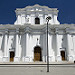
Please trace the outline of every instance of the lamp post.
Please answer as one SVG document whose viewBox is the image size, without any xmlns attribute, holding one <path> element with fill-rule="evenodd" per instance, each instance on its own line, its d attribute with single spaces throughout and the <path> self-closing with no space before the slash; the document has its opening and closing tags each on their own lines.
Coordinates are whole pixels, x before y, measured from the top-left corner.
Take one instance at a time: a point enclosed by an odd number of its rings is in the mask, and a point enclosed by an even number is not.
<svg viewBox="0 0 75 75">
<path fill-rule="evenodd" d="M 48 47 L 48 24 L 50 19 L 51 21 L 51 17 L 49 16 L 46 18 L 47 22 L 47 72 L 49 72 L 49 58 Z"/>
</svg>

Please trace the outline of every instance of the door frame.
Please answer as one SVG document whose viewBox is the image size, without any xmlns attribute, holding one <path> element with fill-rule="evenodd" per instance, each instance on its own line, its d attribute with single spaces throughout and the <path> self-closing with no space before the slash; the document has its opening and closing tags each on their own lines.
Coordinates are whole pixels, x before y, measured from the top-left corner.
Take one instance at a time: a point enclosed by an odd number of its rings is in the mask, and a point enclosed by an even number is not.
<svg viewBox="0 0 75 75">
<path fill-rule="evenodd" d="M 62 58 L 62 54 L 61 57 L 62 62 L 63 61 L 67 60 L 66 59 L 66 51 L 65 50 L 61 50 L 60 53 L 61 55 L 61 52 L 64 52 L 65 57 L 64 55 L 64 60 Z"/>
<path fill-rule="evenodd" d="M 14 52 L 14 58 L 15 56 L 15 51 L 16 50 L 13 49 L 9 50 L 9 63 L 10 61 L 10 52 Z M 14 63 L 14 60 L 13 61 Z"/>
<path fill-rule="evenodd" d="M 35 46 L 34 49 L 34 52 L 36 47 L 37 48 L 40 48 L 40 61 L 42 61 L 42 48 L 40 46 Z M 34 58 L 36 57 L 34 56 L 33 60 L 34 61 L 35 61 Z M 34 54 L 35 55 L 35 52 L 34 53 Z"/>
</svg>

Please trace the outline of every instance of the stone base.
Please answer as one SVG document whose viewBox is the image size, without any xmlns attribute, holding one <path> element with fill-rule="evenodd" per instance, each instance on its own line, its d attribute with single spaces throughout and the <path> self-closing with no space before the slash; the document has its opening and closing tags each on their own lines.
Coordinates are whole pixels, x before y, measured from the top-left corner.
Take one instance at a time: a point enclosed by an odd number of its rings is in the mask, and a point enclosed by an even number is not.
<svg viewBox="0 0 75 75">
<path fill-rule="evenodd" d="M 14 62 L 19 62 L 20 60 L 20 58 L 18 57 L 14 57 Z"/>
<path fill-rule="evenodd" d="M 0 62 L 2 62 L 2 57 L 0 57 Z"/>
<path fill-rule="evenodd" d="M 22 57 L 22 61 L 24 62 L 25 61 L 25 57 Z"/>
<path fill-rule="evenodd" d="M 33 58 L 28 56 L 24 57 L 24 62 L 33 62 Z"/>
<path fill-rule="evenodd" d="M 46 62 L 46 56 L 43 56 L 42 59 L 43 62 Z"/>
<path fill-rule="evenodd" d="M 49 62 L 54 62 L 55 61 L 55 57 L 53 56 L 49 56 Z"/>
<path fill-rule="evenodd" d="M 48 60 L 49 58 L 49 62 L 54 62 L 55 60 L 55 56 L 49 56 Z M 46 63 L 47 61 L 47 55 L 46 57 Z"/>
<path fill-rule="evenodd" d="M 73 61 L 73 56 L 69 55 L 67 59 L 69 60 L 67 61 Z"/>
<path fill-rule="evenodd" d="M 9 58 L 7 57 L 3 57 L 2 61 L 5 62 L 9 62 Z"/>
<path fill-rule="evenodd" d="M 61 59 L 61 56 L 57 56 L 56 58 L 57 62 L 59 61 L 63 61 Z"/>
</svg>

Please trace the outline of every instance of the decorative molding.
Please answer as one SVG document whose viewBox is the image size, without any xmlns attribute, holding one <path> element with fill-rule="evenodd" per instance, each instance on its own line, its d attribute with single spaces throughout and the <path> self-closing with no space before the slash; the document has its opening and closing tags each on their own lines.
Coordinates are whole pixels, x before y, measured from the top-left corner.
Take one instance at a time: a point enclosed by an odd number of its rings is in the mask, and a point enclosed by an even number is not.
<svg viewBox="0 0 75 75">
<path fill-rule="evenodd" d="M 57 8 L 50 8 L 46 6 L 42 6 L 37 4 L 33 6 L 28 6 L 24 8 L 17 8 L 15 12 L 18 11 L 26 11 L 24 10 L 35 8 L 33 7 L 45 9 L 52 11 L 51 10 L 53 11 L 57 11 L 58 12 Z M 37 11 L 37 10 L 36 9 L 36 11 Z"/>
<path fill-rule="evenodd" d="M 8 34 L 8 29 L 5 29 L 5 34 Z"/>
<path fill-rule="evenodd" d="M 16 28 L 16 34 L 19 34 L 19 28 Z"/>
<path fill-rule="evenodd" d="M 67 35 L 68 34 L 69 34 L 70 31 L 69 30 L 71 29 L 67 28 L 65 30 Z"/>
<path fill-rule="evenodd" d="M 57 28 L 55 28 L 55 34 L 58 34 L 59 33 L 59 29 Z"/>
<path fill-rule="evenodd" d="M 46 24 L 42 25 L 34 25 L 26 24 L 22 26 L 20 25 L 10 25 L 6 24 L 8 25 L 1 25 L 0 28 L 0 33 L 6 33 L 4 32 L 8 33 L 9 31 L 9 35 L 11 33 L 18 32 L 16 33 L 24 32 L 27 33 L 25 32 L 34 33 L 38 32 L 39 34 L 39 32 L 42 33 L 46 33 L 46 27 L 47 25 Z M 49 24 L 49 33 L 53 34 L 57 33 L 61 34 L 70 33 L 71 34 L 75 34 L 75 24 L 73 25 L 74 24 L 70 25 L 72 24 L 67 25 L 69 24 L 65 24 L 55 25 L 56 24 L 52 25 Z"/>
</svg>

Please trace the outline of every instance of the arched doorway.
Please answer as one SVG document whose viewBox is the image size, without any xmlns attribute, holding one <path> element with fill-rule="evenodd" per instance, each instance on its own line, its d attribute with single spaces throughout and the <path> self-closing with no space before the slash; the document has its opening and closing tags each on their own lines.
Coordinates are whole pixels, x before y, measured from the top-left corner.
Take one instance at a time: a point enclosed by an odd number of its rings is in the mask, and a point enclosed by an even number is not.
<svg viewBox="0 0 75 75">
<path fill-rule="evenodd" d="M 35 24 L 40 24 L 40 20 L 37 16 L 35 19 Z"/>
<path fill-rule="evenodd" d="M 37 45 L 34 49 L 34 61 L 42 61 L 42 57 L 41 48 L 38 46 Z"/>
<path fill-rule="evenodd" d="M 63 61 L 65 61 L 65 51 L 61 51 L 62 62 Z"/>
<path fill-rule="evenodd" d="M 14 60 L 14 55 L 15 55 L 14 51 L 11 51 L 10 54 L 10 62 L 13 62 Z"/>
</svg>

